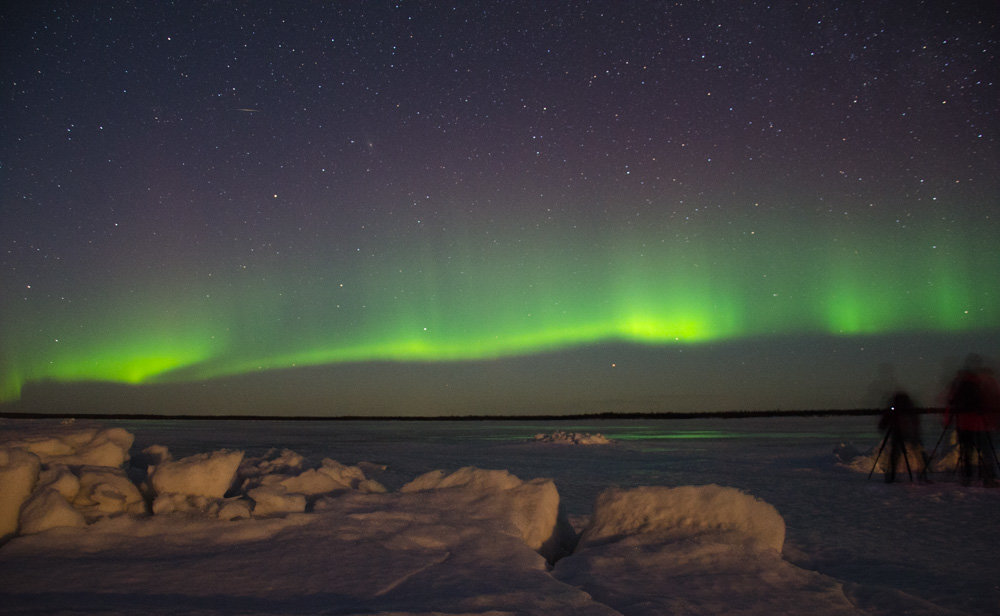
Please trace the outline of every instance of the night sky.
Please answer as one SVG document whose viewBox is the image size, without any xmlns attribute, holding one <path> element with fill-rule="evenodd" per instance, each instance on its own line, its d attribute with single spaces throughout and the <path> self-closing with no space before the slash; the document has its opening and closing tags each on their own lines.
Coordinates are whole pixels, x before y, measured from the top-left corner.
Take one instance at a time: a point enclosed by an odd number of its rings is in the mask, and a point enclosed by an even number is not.
<svg viewBox="0 0 1000 616">
<path fill-rule="evenodd" d="M 936 404 L 944 379 L 971 350 L 992 358 L 1000 349 L 1000 163 L 997 2 L 880 2 L 282 2 L 8 2 L 0 15 L 0 215 L 0 400 L 32 410 L 362 415 L 688 411 L 850 408 L 876 403 L 871 382 L 893 375 L 924 404 Z"/>
</svg>

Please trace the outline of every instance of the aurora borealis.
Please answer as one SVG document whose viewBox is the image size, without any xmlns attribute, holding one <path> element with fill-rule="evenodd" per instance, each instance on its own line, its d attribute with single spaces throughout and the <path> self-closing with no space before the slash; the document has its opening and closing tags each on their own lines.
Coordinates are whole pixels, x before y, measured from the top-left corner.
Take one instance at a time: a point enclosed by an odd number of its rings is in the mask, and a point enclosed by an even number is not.
<svg viewBox="0 0 1000 616">
<path fill-rule="evenodd" d="M 56 2 L 5 10 L 3 61 L 0 325 L 0 402 L 16 402 L 26 389 L 113 382 L 153 388 L 164 412 L 205 411 L 190 392 L 241 389 L 294 386 L 254 412 L 412 413 L 504 411 L 503 390 L 517 390 L 517 413 L 575 410 L 701 410 L 856 405 L 878 365 L 889 363 L 926 399 L 939 384 L 926 378 L 966 350 L 992 355 L 1000 339 L 1000 229 L 996 10 L 990 3 L 886 3 L 848 8 L 832 3 L 523 3 L 264 5 L 112 2 L 88 7 Z M 692 354 L 704 379 L 731 384 L 725 393 L 699 404 Z M 774 376 L 770 355 L 794 375 Z M 450 388 L 448 403 L 434 399 L 437 386 Z M 477 408 L 477 396 L 487 389 L 494 401 Z M 392 401 L 364 403 L 393 388 Z"/>
</svg>

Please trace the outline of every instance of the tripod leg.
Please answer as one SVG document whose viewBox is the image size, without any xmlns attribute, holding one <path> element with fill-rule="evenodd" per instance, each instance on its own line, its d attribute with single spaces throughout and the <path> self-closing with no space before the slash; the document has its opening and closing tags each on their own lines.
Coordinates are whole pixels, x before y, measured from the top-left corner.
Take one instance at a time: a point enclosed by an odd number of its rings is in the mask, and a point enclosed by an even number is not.
<svg viewBox="0 0 1000 616">
<path fill-rule="evenodd" d="M 976 450 L 978 454 L 979 476 L 986 487 L 994 487 L 996 484 L 996 475 L 1000 461 L 998 462 L 996 450 L 989 432 L 984 431 L 976 435 Z M 985 450 L 988 444 L 989 451 Z"/>
<path fill-rule="evenodd" d="M 921 448 L 920 454 L 922 458 L 923 466 L 918 474 L 918 481 L 925 483 L 931 483 L 928 475 L 929 469 L 930 459 L 925 451 Z"/>
<path fill-rule="evenodd" d="M 907 448 L 908 448 L 908 444 L 904 442 L 903 445 L 903 455 L 909 478 L 912 484 L 914 479 L 911 467 L 909 461 L 908 453 Z"/>
<path fill-rule="evenodd" d="M 974 456 L 978 453 L 968 431 L 960 431 L 957 438 L 958 444 L 958 461 L 955 468 L 954 473 L 960 477 L 961 484 L 966 486 L 970 484 L 972 479 Z"/>
<path fill-rule="evenodd" d="M 925 478 L 932 461 L 941 443 L 951 424 L 951 417 L 945 425 L 930 455 L 925 457 L 925 473 L 924 471 Z"/>
<path fill-rule="evenodd" d="M 993 460 L 996 464 L 999 471 L 1000 469 L 1000 458 L 998 458 L 998 454 L 993 442 L 992 438 L 988 432 L 984 434 L 989 445 L 993 455 Z"/>
<path fill-rule="evenodd" d="M 870 479 L 877 465 L 878 461 L 891 434 L 892 430 L 893 429 L 889 428 L 886 433 L 885 437 L 884 437 L 880 446 L 872 467 L 869 473 L 867 478 Z"/>
</svg>

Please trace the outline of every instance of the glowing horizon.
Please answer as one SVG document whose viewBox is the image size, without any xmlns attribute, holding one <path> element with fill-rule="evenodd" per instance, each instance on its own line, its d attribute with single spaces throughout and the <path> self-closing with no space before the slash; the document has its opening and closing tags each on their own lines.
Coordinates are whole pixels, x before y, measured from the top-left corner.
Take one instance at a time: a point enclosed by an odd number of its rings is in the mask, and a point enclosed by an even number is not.
<svg viewBox="0 0 1000 616">
<path fill-rule="evenodd" d="M 25 382 L 105 381 L 134 384 L 197 381 L 252 372 L 331 364 L 382 361 L 456 362 L 510 357 L 616 341 L 658 346 L 686 345 L 798 335 L 865 336 L 895 333 L 992 331 L 1000 329 L 1000 296 L 994 280 L 1000 259 L 990 252 L 990 229 L 929 230 L 917 241 L 872 227 L 847 237 L 834 224 L 827 230 L 759 221 L 736 231 L 707 233 L 690 226 L 655 225 L 643 231 L 616 230 L 573 237 L 564 229 L 552 234 L 496 233 L 457 245 L 425 233 L 400 234 L 360 266 L 350 252 L 327 251 L 237 267 L 221 265 L 188 277 L 173 268 L 157 277 L 88 281 L 71 301 L 29 293 L 5 304 L 3 366 L 0 401 L 16 400 Z M 687 233 L 663 233 L 677 227 Z"/>
</svg>

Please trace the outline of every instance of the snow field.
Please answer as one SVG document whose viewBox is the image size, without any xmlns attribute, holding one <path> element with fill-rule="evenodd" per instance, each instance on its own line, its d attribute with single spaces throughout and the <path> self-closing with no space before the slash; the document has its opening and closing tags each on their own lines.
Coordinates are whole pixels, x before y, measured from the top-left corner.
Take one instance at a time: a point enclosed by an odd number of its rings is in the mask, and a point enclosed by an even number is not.
<svg viewBox="0 0 1000 616">
<path fill-rule="evenodd" d="M 786 521 L 776 508 L 745 489 L 714 485 L 608 487 L 597 493 L 590 515 L 573 517 L 581 532 L 575 532 L 563 510 L 563 498 L 552 478 L 523 479 L 509 471 L 464 466 L 454 470 L 421 471 L 390 491 L 371 477 L 386 466 L 361 462 L 352 467 L 324 457 L 316 466 L 294 451 L 282 448 L 254 458 L 237 449 L 221 449 L 174 459 L 165 446 L 148 446 L 120 466 L 68 465 L 9 444 L 29 442 L 23 437 L 0 443 L 0 502 L 9 509 L 16 503 L 19 534 L 0 547 L 0 601 L 6 613 L 265 614 L 469 614 L 608 615 L 812 613 L 818 615 L 956 613 L 897 590 L 842 581 L 811 570 L 809 556 L 786 546 Z M 33 438 L 65 460 L 77 450 L 60 444 L 93 442 L 100 430 L 87 439 L 65 438 L 65 433 Z M 867 473 L 875 455 L 844 446 L 835 453 L 842 466 Z M 495 451 L 539 453 L 535 445 L 512 445 Z M 877 494 L 891 487 L 862 481 L 858 488 Z M 770 484 L 774 497 L 796 490 L 791 484 Z M 874 530 L 862 508 L 860 529 Z M 623 455 L 612 448 L 599 448 L 609 456 Z"/>
</svg>

